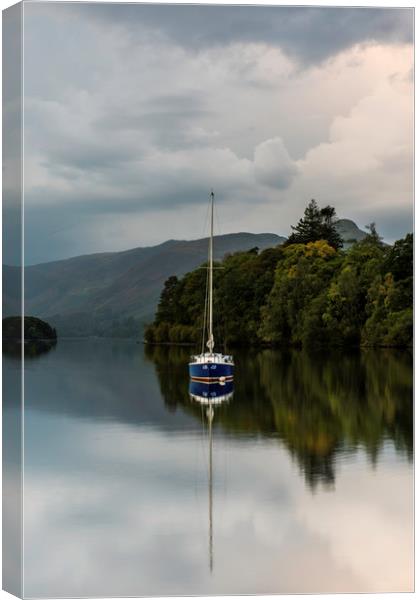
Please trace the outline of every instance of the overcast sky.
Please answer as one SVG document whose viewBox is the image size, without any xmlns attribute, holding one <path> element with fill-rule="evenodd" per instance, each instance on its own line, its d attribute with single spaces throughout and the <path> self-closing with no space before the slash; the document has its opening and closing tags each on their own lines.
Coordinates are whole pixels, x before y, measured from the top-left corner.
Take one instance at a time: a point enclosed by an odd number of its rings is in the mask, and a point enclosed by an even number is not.
<svg viewBox="0 0 420 600">
<path fill-rule="evenodd" d="M 339 216 L 354 219 L 360 227 L 374 220 L 385 239 L 391 242 L 412 230 L 413 78 L 412 13 L 410 9 L 177 6 L 28 3 L 24 9 L 25 37 L 25 151 L 26 263 L 34 263 L 88 253 L 156 244 L 171 238 L 191 239 L 202 236 L 209 190 L 214 187 L 218 204 L 219 233 L 247 231 L 288 234 L 311 198 L 335 206 Z"/>
</svg>

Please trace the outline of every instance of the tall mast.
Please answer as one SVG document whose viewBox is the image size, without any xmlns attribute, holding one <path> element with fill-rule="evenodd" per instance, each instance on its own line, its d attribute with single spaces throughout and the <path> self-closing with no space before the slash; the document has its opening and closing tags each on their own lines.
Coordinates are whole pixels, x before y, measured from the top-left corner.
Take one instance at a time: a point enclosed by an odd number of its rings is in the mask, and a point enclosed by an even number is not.
<svg viewBox="0 0 420 600">
<path fill-rule="evenodd" d="M 214 217 L 214 194 L 212 189 L 211 194 L 211 225 L 209 243 L 209 338 L 207 343 L 210 353 L 213 353 L 214 344 L 213 331 L 213 239 Z"/>
</svg>

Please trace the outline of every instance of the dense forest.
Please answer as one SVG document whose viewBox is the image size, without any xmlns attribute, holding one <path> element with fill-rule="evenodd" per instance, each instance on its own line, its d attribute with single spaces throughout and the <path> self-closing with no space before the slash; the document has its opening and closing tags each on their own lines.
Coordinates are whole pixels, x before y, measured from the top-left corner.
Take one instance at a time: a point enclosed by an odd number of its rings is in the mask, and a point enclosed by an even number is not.
<svg viewBox="0 0 420 600">
<path fill-rule="evenodd" d="M 335 227 L 335 211 L 333 207 L 320 208 L 313 199 L 286 242 L 279 246 L 261 251 L 257 248 L 228 255 L 215 266 L 214 282 L 215 338 L 222 347 L 239 345 L 346 346 L 412 346 L 413 333 L 413 235 L 411 234 L 389 246 L 383 243 L 372 223 L 368 227 L 368 235 L 344 252 L 340 237 Z M 184 343 L 199 344 L 202 337 L 207 270 L 200 267 L 181 278 L 171 277 L 165 282 L 154 322 L 145 329 L 145 341 L 149 343 Z"/>
</svg>

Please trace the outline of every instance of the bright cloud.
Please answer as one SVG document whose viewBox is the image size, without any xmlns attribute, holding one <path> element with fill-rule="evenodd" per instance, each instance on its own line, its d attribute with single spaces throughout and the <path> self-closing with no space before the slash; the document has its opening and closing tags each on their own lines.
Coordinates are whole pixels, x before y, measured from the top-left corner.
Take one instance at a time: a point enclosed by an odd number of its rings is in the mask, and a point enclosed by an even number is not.
<svg viewBox="0 0 420 600">
<path fill-rule="evenodd" d="M 292 160 L 281 138 L 272 138 L 256 146 L 254 162 L 256 180 L 264 185 L 277 189 L 281 189 L 288 188 L 297 172 L 297 168 L 295 164 Z"/>
</svg>

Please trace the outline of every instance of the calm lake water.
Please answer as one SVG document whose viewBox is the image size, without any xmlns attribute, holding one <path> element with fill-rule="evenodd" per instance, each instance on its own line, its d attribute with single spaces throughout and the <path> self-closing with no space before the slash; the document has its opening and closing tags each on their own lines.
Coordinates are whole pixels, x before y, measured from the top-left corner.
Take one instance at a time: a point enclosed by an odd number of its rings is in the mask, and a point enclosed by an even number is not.
<svg viewBox="0 0 420 600">
<path fill-rule="evenodd" d="M 38 357 L 26 360 L 24 530 L 25 596 L 104 596 L 396 591 L 413 590 L 412 359 L 410 353 L 386 351 L 320 354 L 272 351 L 238 353 L 233 398 L 213 409 L 211 486 L 209 424 L 207 409 L 192 401 L 188 394 L 187 349 L 146 348 L 131 341 L 97 340 L 60 340 L 56 348 Z M 6 358 L 5 380 L 18 366 L 14 358 Z M 5 421 L 15 409 L 5 406 Z"/>
</svg>

